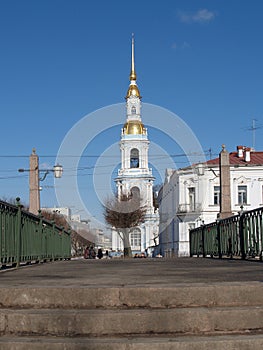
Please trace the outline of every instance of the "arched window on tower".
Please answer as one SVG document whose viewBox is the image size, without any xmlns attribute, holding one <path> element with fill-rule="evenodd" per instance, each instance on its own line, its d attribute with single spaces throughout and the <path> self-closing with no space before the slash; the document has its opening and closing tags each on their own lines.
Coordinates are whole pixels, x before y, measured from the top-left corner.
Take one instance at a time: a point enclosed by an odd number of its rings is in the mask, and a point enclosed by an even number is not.
<svg viewBox="0 0 263 350">
<path fill-rule="evenodd" d="M 131 249 L 137 251 L 141 252 L 141 232 L 139 228 L 135 228 L 131 231 L 130 235 L 130 239 Z"/>
<path fill-rule="evenodd" d="M 138 168 L 139 166 L 139 153 L 138 149 L 133 148 L 130 152 L 130 168 Z"/>
<path fill-rule="evenodd" d="M 136 199 L 140 199 L 140 189 L 136 186 L 135 186 L 131 188 L 130 192 L 132 196 L 132 198 Z"/>
<path fill-rule="evenodd" d="M 137 107 L 133 106 L 132 105 L 131 112 L 133 115 L 136 114 L 136 108 Z"/>
</svg>

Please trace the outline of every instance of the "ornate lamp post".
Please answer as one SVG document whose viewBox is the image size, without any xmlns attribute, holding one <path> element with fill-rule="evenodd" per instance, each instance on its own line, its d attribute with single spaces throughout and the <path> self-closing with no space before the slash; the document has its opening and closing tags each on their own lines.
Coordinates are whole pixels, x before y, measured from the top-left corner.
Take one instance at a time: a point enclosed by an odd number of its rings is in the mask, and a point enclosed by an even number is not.
<svg viewBox="0 0 263 350">
<path fill-rule="evenodd" d="M 58 164 L 54 166 L 53 165 L 53 169 L 39 169 L 39 158 L 37 154 L 36 155 L 36 150 L 34 147 L 30 156 L 30 160 L 29 169 L 20 169 L 17 171 L 22 172 L 29 171 L 29 211 L 34 214 L 38 215 L 40 208 L 40 184 L 39 186 L 40 181 L 44 181 L 47 175 L 51 172 L 53 172 L 55 178 L 61 178 L 63 172 L 63 168 L 62 166 Z M 42 178 L 38 177 L 40 172 L 44 172 L 44 174 Z"/>
</svg>

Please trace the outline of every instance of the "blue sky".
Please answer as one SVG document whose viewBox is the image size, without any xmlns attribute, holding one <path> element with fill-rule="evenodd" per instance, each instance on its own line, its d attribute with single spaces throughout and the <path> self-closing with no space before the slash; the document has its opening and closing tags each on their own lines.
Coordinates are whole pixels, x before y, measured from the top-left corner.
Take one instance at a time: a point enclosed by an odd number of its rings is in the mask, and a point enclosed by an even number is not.
<svg viewBox="0 0 263 350">
<path fill-rule="evenodd" d="M 175 0 L 153 1 L 142 0 L 130 2 L 118 0 L 107 1 L 61 0 L 1 0 L 0 5 L 0 100 L 1 134 L 0 197 L 5 198 L 20 196 L 24 203 L 28 203 L 28 174 L 18 174 L 17 168 L 28 168 L 28 157 L 35 146 L 43 168 L 53 166 L 60 146 L 65 136 L 74 125 L 86 115 L 100 108 L 124 101 L 129 82 L 131 33 L 135 33 L 135 52 L 137 79 L 143 102 L 157 105 L 176 113 L 193 131 L 205 151 L 210 150 L 215 157 L 225 143 L 229 152 L 241 144 L 252 147 L 252 133 L 249 129 L 254 118 L 257 126 L 255 148 L 263 151 L 262 124 L 263 46 L 262 42 L 263 24 L 262 18 L 263 4 L 261 0 L 220 0 L 200 1 L 196 0 L 180 1 Z M 50 174 L 43 184 L 41 198 L 43 207 L 56 205 L 52 178 Z M 167 139 L 167 153 L 172 154 L 181 153 Z M 114 127 L 109 137 L 117 143 L 121 134 Z M 89 173 L 82 172 L 82 179 L 90 184 L 93 163 Z M 102 137 L 98 146 L 92 144 L 92 153 L 101 152 Z M 67 168 L 63 173 L 67 177 Z M 167 166 L 164 162 L 162 171 Z M 86 162 L 82 158 L 81 165 Z"/>
</svg>

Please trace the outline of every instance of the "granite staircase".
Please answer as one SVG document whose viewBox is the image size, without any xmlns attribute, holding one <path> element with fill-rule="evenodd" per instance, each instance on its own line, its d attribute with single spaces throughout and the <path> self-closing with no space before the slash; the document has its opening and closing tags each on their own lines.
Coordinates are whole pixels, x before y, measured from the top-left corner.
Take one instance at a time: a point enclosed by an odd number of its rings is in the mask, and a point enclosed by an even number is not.
<svg viewBox="0 0 263 350">
<path fill-rule="evenodd" d="M 242 349 L 247 350 L 263 349 L 263 286 L 261 282 L 197 284 L 181 284 L 177 286 L 157 287 L 136 287 L 126 286 L 110 287 L 104 286 L 98 287 L 52 287 L 26 288 L 22 287 L 0 288 L 0 349 L 13 350 L 63 350 L 101 349 L 114 350 L 131 350 L 135 349 L 170 350 Z"/>
</svg>

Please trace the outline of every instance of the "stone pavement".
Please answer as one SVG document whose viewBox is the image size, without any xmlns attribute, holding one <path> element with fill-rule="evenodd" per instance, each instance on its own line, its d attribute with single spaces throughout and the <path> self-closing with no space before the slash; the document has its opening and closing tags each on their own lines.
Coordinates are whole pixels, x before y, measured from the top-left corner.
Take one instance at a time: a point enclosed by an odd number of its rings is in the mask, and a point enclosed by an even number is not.
<svg viewBox="0 0 263 350">
<path fill-rule="evenodd" d="M 197 284 L 210 283 L 236 282 L 240 283 L 263 282 L 263 263 L 258 261 L 241 261 L 241 260 L 190 258 L 162 259 L 155 259 L 148 258 L 144 259 L 136 259 L 88 260 L 80 259 L 68 261 L 60 261 L 21 267 L 18 269 L 0 270 L 0 288 L 5 287 L 68 287 L 105 287 L 144 286 L 153 287 L 176 286 L 180 284 Z"/>
</svg>

